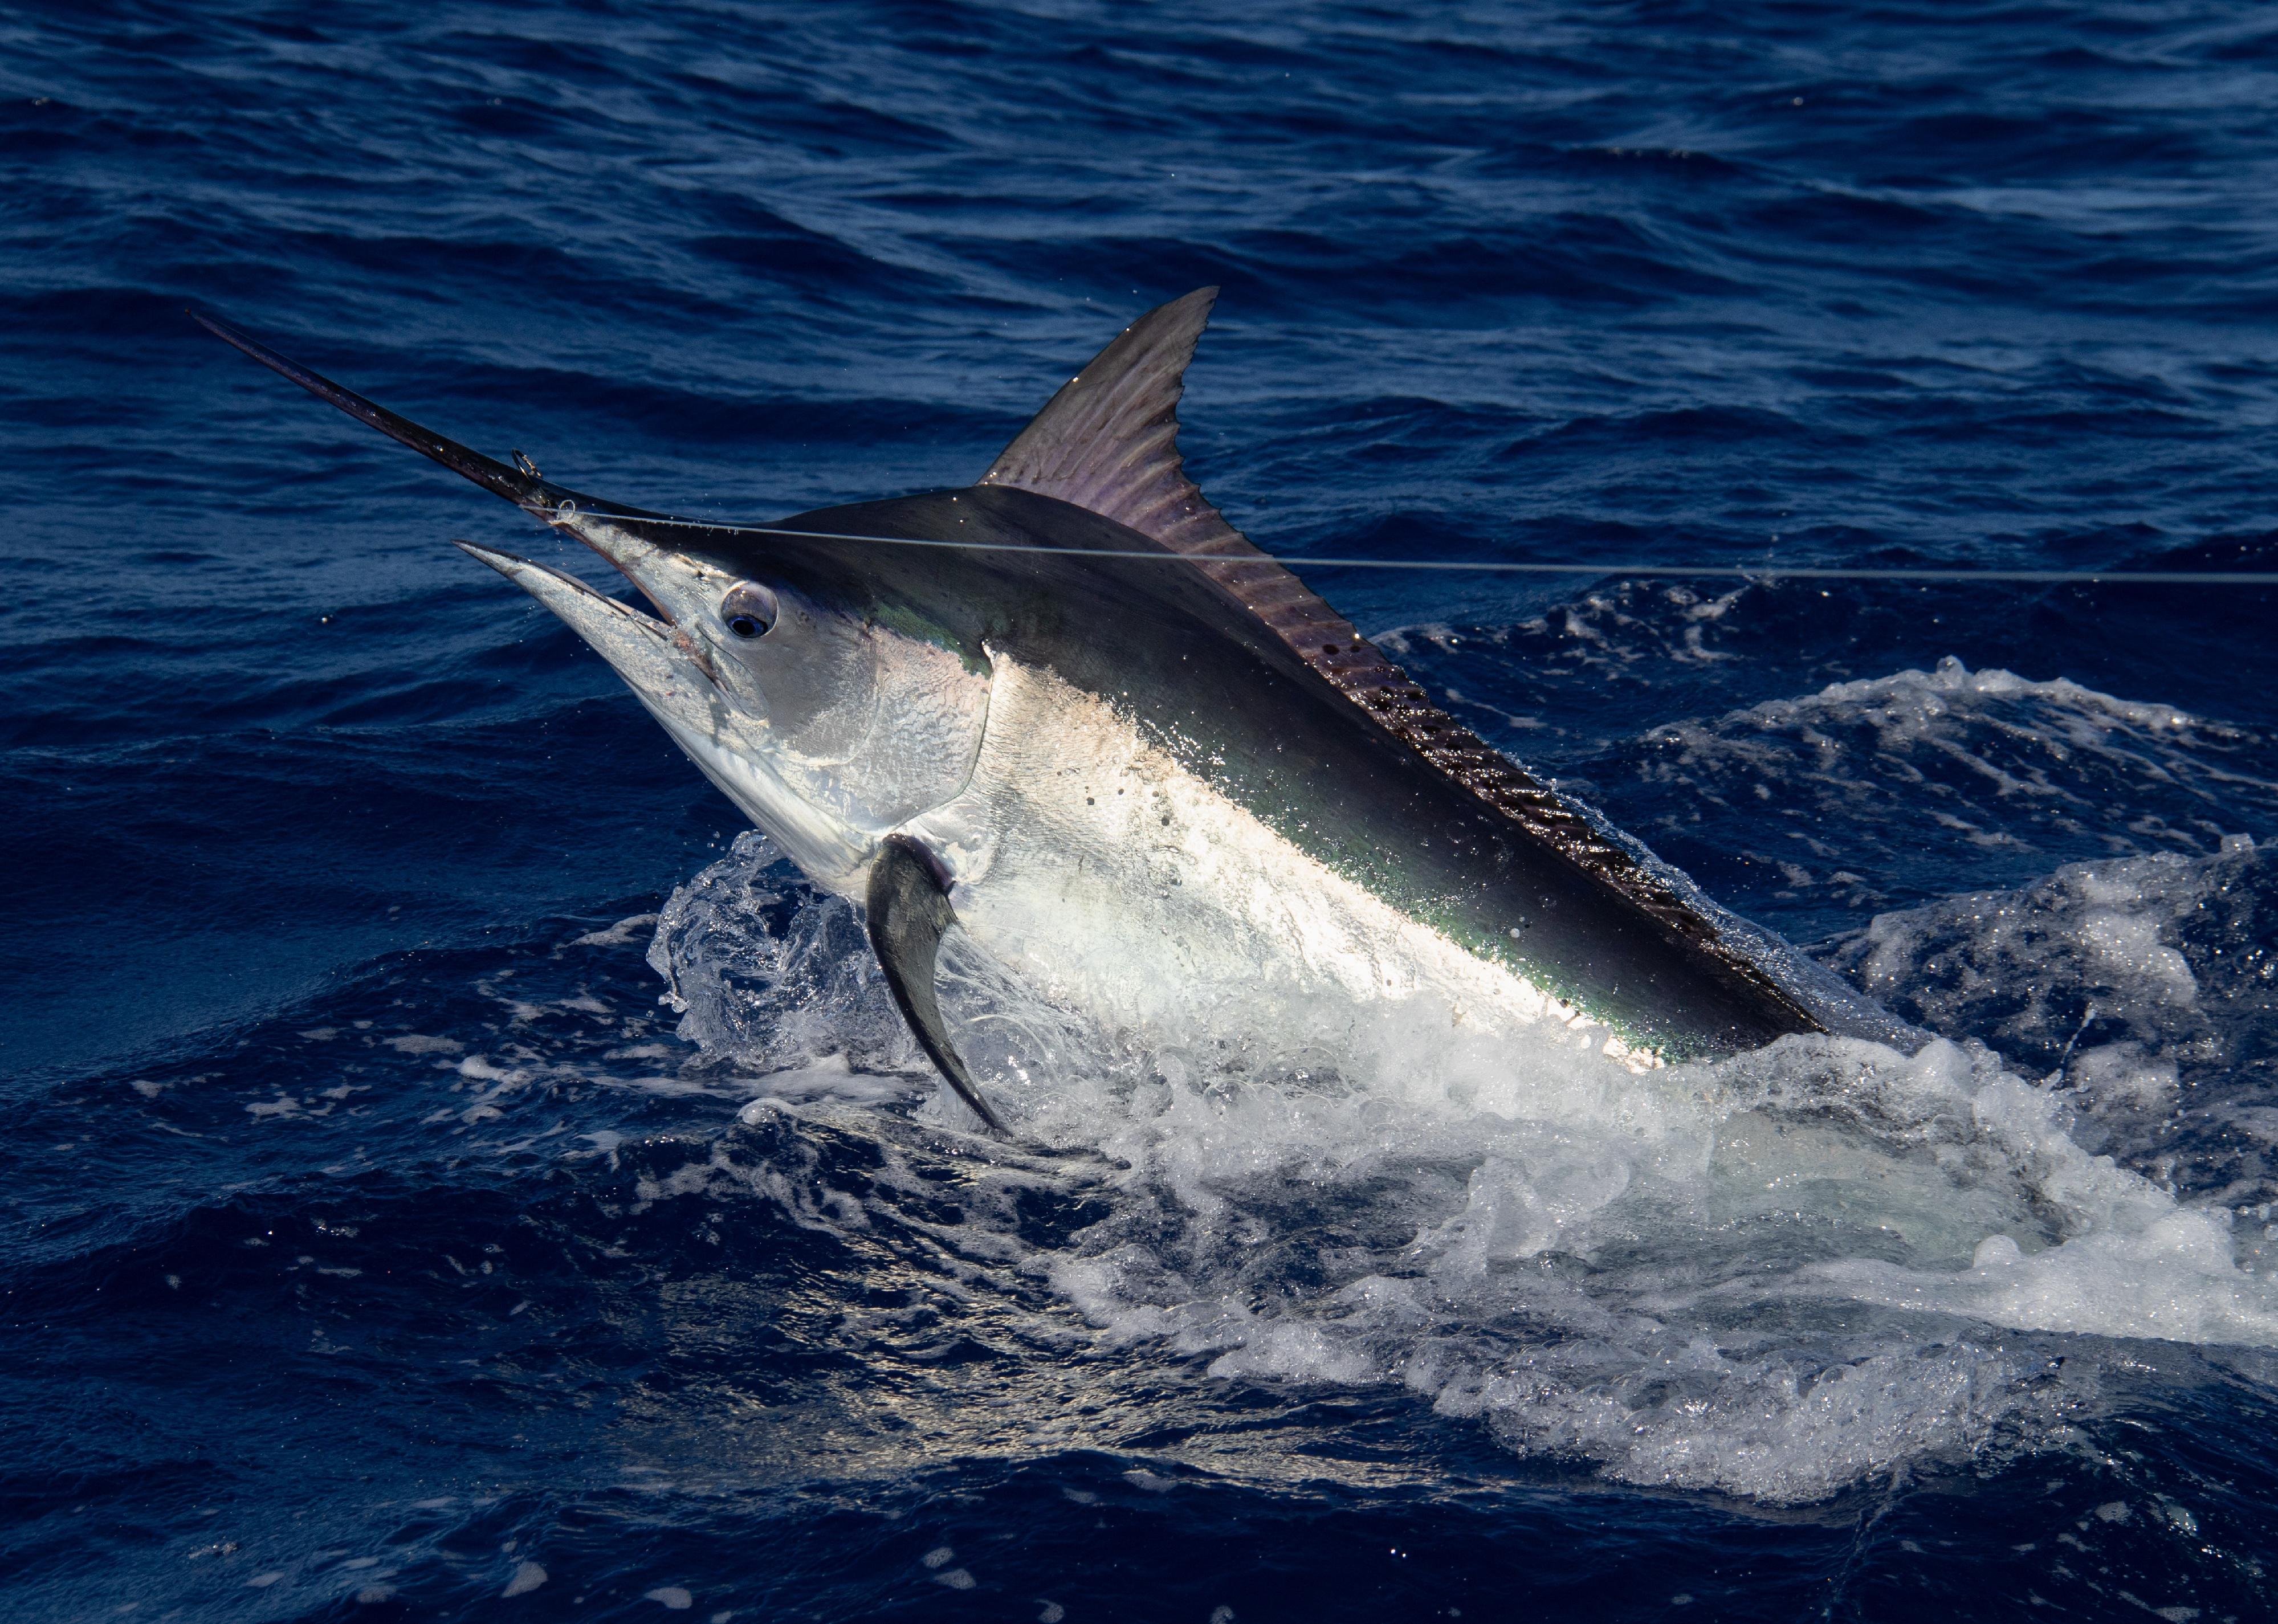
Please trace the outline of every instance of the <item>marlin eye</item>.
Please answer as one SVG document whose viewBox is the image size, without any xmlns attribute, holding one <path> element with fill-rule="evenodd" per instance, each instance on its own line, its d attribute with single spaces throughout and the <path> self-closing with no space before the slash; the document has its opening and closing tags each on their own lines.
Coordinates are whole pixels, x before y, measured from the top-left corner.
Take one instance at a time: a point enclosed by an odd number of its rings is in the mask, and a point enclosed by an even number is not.
<svg viewBox="0 0 2278 1624">
<path fill-rule="evenodd" d="M 730 589 L 720 606 L 720 616 L 732 634 L 741 638 L 755 638 L 765 635 L 778 620 L 779 607 L 776 594 L 768 587 L 754 582 L 743 582 Z"/>
</svg>

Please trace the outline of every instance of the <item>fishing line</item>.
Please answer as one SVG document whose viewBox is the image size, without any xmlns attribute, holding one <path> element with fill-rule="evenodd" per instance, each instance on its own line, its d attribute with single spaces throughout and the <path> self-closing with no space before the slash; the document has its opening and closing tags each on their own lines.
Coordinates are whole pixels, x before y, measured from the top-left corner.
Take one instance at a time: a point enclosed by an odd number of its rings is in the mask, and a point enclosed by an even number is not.
<svg viewBox="0 0 2278 1624">
<path fill-rule="evenodd" d="M 2072 583 L 2278 586 L 2278 572 L 1983 569 L 1842 568 L 1774 565 L 1676 565 L 1594 561 L 1513 562 L 1267 554 L 1263 560 L 1295 568 L 1566 576 L 1731 579 L 1748 581 L 1871 581 L 1930 583 Z M 1242 555 L 1030 545 L 1013 543 L 920 538 L 806 530 L 781 526 L 681 518 L 640 517 L 627 523 L 690 528 L 735 534 L 766 535 L 919 548 L 1056 555 L 1162 562 L 1256 562 L 1261 560 Z M 574 508 L 565 503 L 552 522 L 558 524 L 575 517 L 609 521 L 614 515 Z"/>
</svg>

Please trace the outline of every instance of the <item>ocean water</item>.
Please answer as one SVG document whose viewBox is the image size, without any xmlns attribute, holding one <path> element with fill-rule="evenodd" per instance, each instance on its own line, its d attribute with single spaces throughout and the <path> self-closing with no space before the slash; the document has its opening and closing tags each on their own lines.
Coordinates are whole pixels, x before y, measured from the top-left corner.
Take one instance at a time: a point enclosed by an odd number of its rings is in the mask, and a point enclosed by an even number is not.
<svg viewBox="0 0 2278 1624">
<path fill-rule="evenodd" d="M 365 11 L 103 1 L 0 9 L 0 436 L 10 519 L 0 558 L 0 1612 L 11 1620 L 1120 1620 L 2271 1618 L 2278 1570 L 2278 595 L 2266 589 L 1784 582 L 1780 564 L 2278 570 L 2278 16 L 2253 4 L 1291 5 L 439 5 Z M 1308 578 L 1464 719 L 1938 1041 L 1917 1054 L 1827 1041 L 1650 1075 L 1288 1016 L 1133 1053 L 974 960 L 952 963 L 948 1000 L 1023 1141 L 975 1139 L 898 1024 L 850 910 L 806 888 L 546 612 L 446 545 L 460 535 L 601 574 L 508 509 L 244 362 L 185 318 L 206 308 L 438 430 L 623 500 L 742 517 L 971 481 L 1056 385 L 1137 311 L 1205 282 L 1225 288 L 1183 409 L 1189 468 L 1261 545 L 1304 555 L 1606 562 L 1571 579 L 1311 569 Z M 1759 567 L 1746 583 L 1625 578 L 1638 561 Z"/>
</svg>

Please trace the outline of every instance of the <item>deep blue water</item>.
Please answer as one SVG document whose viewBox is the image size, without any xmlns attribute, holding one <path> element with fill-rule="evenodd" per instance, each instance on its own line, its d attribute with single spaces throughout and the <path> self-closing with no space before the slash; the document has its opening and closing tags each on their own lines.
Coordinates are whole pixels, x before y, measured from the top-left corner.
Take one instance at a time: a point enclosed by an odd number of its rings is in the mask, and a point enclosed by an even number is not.
<svg viewBox="0 0 2278 1624">
<path fill-rule="evenodd" d="M 942 1126 L 849 925 L 738 835 L 739 821 L 566 629 L 443 544 L 462 534 L 587 569 L 509 510 L 243 362 L 184 317 L 209 308 L 422 422 L 579 487 L 661 507 L 750 515 L 971 481 L 1056 385 L 1137 311 L 1205 282 L 1225 288 L 1184 408 L 1189 464 L 1235 522 L 1272 550 L 1363 557 L 2278 569 L 2278 15 L 2256 4 L 1288 5 L 431 6 L 96 4 L 0 9 L 0 438 L 9 484 L 0 617 L 0 1056 L 8 1114 L 0 1283 L 0 1610 L 11 1619 L 581 1618 L 1560 1619 L 2270 1618 L 2278 1576 L 2278 1362 L 2233 1321 L 2172 1337 L 1895 1308 L 1831 1331 L 1777 1294 L 1695 1311 L 1611 1242 L 1512 1262 L 1580 1296 L 1438 1300 L 1427 1348 L 1396 1315 L 1349 1332 L 1357 1364 L 1280 1353 L 1264 1323 L 1336 1338 L 1327 1244 L 1390 1258 L 1487 1155 L 1441 1142 L 1433 1173 L 1372 1171 L 1355 1120 L 1319 1118 L 1266 1170 L 1150 1163 L 1106 1125 L 1095 1154 L 1009 1167 Z M 1948 1038 L 1979 1041 L 2057 1103 L 2066 1139 L 2228 1231 L 2248 1301 L 2278 1193 L 2278 596 L 2267 590 L 1644 582 L 1312 571 L 1314 583 L 1493 742 L 1556 776 L 1744 911 Z M 1507 1385 L 1463 1403 L 1416 1373 L 1458 1354 Z M 1761 1116 L 1801 1132 L 1840 1105 L 1785 1102 Z M 2086 1294 L 2167 1287 L 2140 1259 Z"/>
</svg>

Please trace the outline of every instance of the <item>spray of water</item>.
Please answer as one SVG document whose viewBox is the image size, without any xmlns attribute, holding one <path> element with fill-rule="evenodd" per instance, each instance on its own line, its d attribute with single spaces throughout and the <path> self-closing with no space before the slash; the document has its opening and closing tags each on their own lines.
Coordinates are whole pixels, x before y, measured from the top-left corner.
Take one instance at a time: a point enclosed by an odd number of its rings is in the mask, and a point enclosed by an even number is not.
<svg viewBox="0 0 2278 1624">
<path fill-rule="evenodd" d="M 2096 1394 L 2096 1361 L 2076 1356 L 2080 1338 L 2278 1346 L 2278 1292 L 2243 1262 L 2228 1208 L 2175 1195 L 2075 1138 L 2085 1088 L 2155 1089 L 2141 1068 L 2081 1059 L 2071 1079 L 2019 1076 L 1986 1047 L 1939 1041 L 1914 1055 L 1854 1040 L 1792 1040 L 1722 1063 L 1638 1074 L 1583 1052 L 1474 1037 L 1433 1007 L 1356 1033 L 1332 1011 L 1273 1010 L 1273 1027 L 1204 1025 L 1186 1043 L 1130 1053 L 969 953 L 952 953 L 944 991 L 967 1050 L 1029 1148 L 1004 1161 L 1004 1178 L 1085 1186 L 1089 1220 L 1040 1245 L 982 1201 L 966 1204 L 958 1247 L 1045 1283 L 1099 1346 L 1189 1364 L 1223 1382 L 1404 1388 L 1446 1416 L 1472 1418 L 1520 1453 L 1585 1458 L 1615 1477 L 1803 1501 L 1919 1459 L 2049 1444 Z M 756 834 L 670 900 L 651 951 L 705 1064 L 745 1077 L 758 1114 L 806 1113 L 852 1132 L 895 1103 L 948 1137 L 967 1125 L 903 1036 L 846 904 L 809 892 Z M 1907 942 L 1930 923 L 1888 919 L 1859 950 L 1869 981 L 1907 978 Z M 841 1221 L 775 1153 L 746 1174 L 824 1224 Z M 2151 940 L 2137 958 L 2146 975 L 2175 977 Z"/>
</svg>

